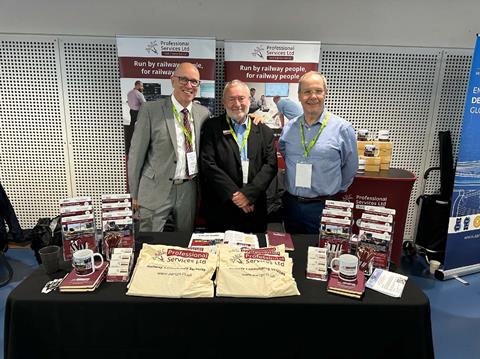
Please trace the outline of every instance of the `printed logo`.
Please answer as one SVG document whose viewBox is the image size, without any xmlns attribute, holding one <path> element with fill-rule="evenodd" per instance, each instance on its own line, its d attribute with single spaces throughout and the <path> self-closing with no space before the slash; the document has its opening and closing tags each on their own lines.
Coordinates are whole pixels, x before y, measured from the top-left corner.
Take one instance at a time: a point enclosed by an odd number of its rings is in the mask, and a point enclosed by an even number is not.
<svg viewBox="0 0 480 359">
<path fill-rule="evenodd" d="M 265 57 L 264 53 L 265 49 L 264 50 L 263 46 L 256 46 L 252 53 L 253 58 L 254 57 L 258 57 L 262 59 L 265 59 Z"/>
<path fill-rule="evenodd" d="M 351 194 L 346 194 L 342 197 L 342 201 L 348 202 L 352 202 L 353 200 L 353 195 Z"/>
<path fill-rule="evenodd" d="M 158 45 L 156 41 L 157 40 L 154 40 L 147 44 L 146 48 L 145 49 L 149 54 L 152 53 L 158 55 L 158 51 L 157 47 Z"/>
</svg>

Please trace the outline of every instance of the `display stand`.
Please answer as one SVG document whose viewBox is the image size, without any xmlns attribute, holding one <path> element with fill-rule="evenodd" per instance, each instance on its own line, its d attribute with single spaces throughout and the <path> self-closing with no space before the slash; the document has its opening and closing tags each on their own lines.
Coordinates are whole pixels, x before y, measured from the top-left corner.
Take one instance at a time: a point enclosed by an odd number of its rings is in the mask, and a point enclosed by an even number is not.
<svg viewBox="0 0 480 359">
<path fill-rule="evenodd" d="M 400 258 L 410 195 L 416 176 L 411 172 L 406 170 L 393 168 L 377 172 L 365 172 L 365 174 L 357 174 L 352 184 L 349 188 L 347 192 L 338 197 L 341 200 L 353 202 L 355 203 L 353 214 L 355 223 L 353 227 L 353 232 L 358 233 L 357 221 L 361 216 L 363 206 L 367 205 L 391 208 L 396 210 L 392 248 L 391 259 L 396 265 L 400 265 Z"/>
</svg>

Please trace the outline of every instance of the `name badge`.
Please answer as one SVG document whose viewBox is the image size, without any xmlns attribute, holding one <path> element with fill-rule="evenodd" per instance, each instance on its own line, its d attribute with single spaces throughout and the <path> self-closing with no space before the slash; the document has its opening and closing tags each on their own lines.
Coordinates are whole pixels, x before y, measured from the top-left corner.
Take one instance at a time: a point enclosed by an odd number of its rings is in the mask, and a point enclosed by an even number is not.
<svg viewBox="0 0 480 359">
<path fill-rule="evenodd" d="M 248 177 L 249 165 L 249 161 L 247 160 L 242 160 L 242 168 L 243 180 L 243 184 L 247 184 L 248 182 Z"/>
<path fill-rule="evenodd" d="M 187 152 L 186 154 L 187 160 L 187 164 L 188 172 L 189 176 L 192 176 L 198 173 L 197 164 L 197 159 L 196 152 L 194 151 L 190 152 Z"/>
<path fill-rule="evenodd" d="M 298 187 L 306 188 L 310 189 L 311 187 L 312 169 L 312 164 L 308 163 L 298 163 L 297 162 L 296 167 L 295 186 Z"/>
</svg>

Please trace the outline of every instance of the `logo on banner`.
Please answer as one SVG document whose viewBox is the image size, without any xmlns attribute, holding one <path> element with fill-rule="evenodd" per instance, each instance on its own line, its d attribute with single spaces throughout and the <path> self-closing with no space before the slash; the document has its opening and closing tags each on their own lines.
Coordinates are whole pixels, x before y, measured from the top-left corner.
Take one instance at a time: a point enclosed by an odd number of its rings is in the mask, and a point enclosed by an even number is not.
<svg viewBox="0 0 480 359">
<path fill-rule="evenodd" d="M 148 54 L 153 53 L 157 55 L 178 57 L 179 56 L 186 57 L 190 56 L 190 41 L 183 41 L 161 40 L 159 45 L 156 40 L 148 42 L 145 48 Z M 159 52 L 158 47 L 161 47 Z"/>
<path fill-rule="evenodd" d="M 251 53 L 254 58 L 257 57 L 262 59 L 271 60 L 279 60 L 286 61 L 284 60 L 294 61 L 295 49 L 294 45 L 268 44 L 265 48 L 261 45 L 255 47 Z"/>
<path fill-rule="evenodd" d="M 152 41 L 148 44 L 147 45 L 145 49 L 146 49 L 147 53 L 153 53 L 158 55 L 157 45 L 158 47 L 158 45 L 156 41 L 154 41 L 156 40 Z"/>
<path fill-rule="evenodd" d="M 266 59 L 265 58 L 264 52 L 266 50 L 261 46 L 256 46 L 252 53 L 253 57 L 258 57 L 262 59 Z"/>
</svg>

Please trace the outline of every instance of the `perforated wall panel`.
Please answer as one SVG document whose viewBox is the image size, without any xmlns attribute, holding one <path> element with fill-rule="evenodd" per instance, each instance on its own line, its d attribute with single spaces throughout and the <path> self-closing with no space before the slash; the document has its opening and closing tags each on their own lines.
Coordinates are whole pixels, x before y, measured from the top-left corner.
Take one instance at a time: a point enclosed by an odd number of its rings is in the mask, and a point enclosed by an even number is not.
<svg viewBox="0 0 480 359">
<path fill-rule="evenodd" d="M 221 100 L 223 96 L 223 90 L 225 85 L 224 72 L 224 62 L 225 56 L 224 52 L 223 41 L 217 41 L 216 56 L 216 68 L 215 89 L 215 93 L 217 101 L 216 102 L 215 113 L 215 117 L 223 113 L 224 113 L 224 108 Z"/>
<path fill-rule="evenodd" d="M 125 172 L 118 64 L 114 38 L 41 36 L 31 35 L 0 35 L 0 90 L 1 100 L 0 123 L 0 179 L 7 190 L 23 226 L 31 229 L 39 217 L 52 216 L 58 214 L 58 198 L 77 195 L 92 195 L 97 209 L 101 193 L 123 193 L 125 189 Z M 433 193 L 439 186 L 438 174 L 433 174 L 425 184 L 421 178 L 426 168 L 438 165 L 438 131 L 451 129 L 455 155 L 457 151 L 472 50 L 376 47 L 322 44 L 320 66 L 329 81 L 330 94 L 327 100 L 327 108 L 350 121 L 356 129 L 367 128 L 374 136 L 379 129 L 390 129 L 392 138 L 395 142 L 392 166 L 413 171 L 418 177 L 411 196 L 405 232 L 406 239 L 413 239 L 416 217 L 416 207 L 413 200 L 421 193 Z M 217 41 L 216 82 L 216 96 L 221 99 L 224 83 L 224 54 L 223 41 Z M 223 112 L 221 101 L 216 101 L 215 116 Z"/>
<path fill-rule="evenodd" d="M 60 67 L 57 40 L 51 37 L 39 37 L 29 38 L 22 36 L 0 35 L 0 179 L 16 211 L 23 228 L 32 228 L 40 217 L 53 217 L 57 212 L 59 199 L 67 196 L 69 189 L 68 174 L 66 166 L 66 153 L 64 149 L 65 134 L 60 76 Z"/>
<path fill-rule="evenodd" d="M 463 120 L 465 96 L 467 89 L 469 77 L 472 55 L 472 50 L 445 50 L 442 59 L 442 67 L 440 75 L 440 84 L 438 92 L 434 115 L 434 123 L 432 127 L 432 133 L 430 137 L 429 155 L 426 168 L 435 167 L 439 166 L 439 150 L 438 131 L 451 131 L 453 154 L 455 160 L 457 157 L 459 144 Z M 432 171 L 424 185 L 424 193 L 429 194 L 434 193 L 438 193 L 440 188 L 440 176 L 439 171 Z"/>
<path fill-rule="evenodd" d="M 376 136 L 379 129 L 389 129 L 394 145 L 391 166 L 408 170 L 419 176 L 423 171 L 429 126 L 431 120 L 440 66 L 441 50 L 432 49 L 322 45 L 320 69 L 328 79 L 329 95 L 325 104 L 332 112 L 350 121 L 356 129 L 368 129 L 371 135 Z M 418 194 L 419 182 L 416 181 L 413 188 L 405 228 L 405 238 L 412 238 L 415 222 L 416 207 L 413 200 Z"/>
<path fill-rule="evenodd" d="M 62 64 L 63 90 L 65 94 L 65 103 L 72 170 L 73 196 L 79 196 L 88 195 L 93 197 L 98 223 L 101 194 L 125 193 L 125 168 L 123 131 L 118 63 L 115 43 L 114 39 L 84 38 L 61 38 L 60 45 Z"/>
</svg>

